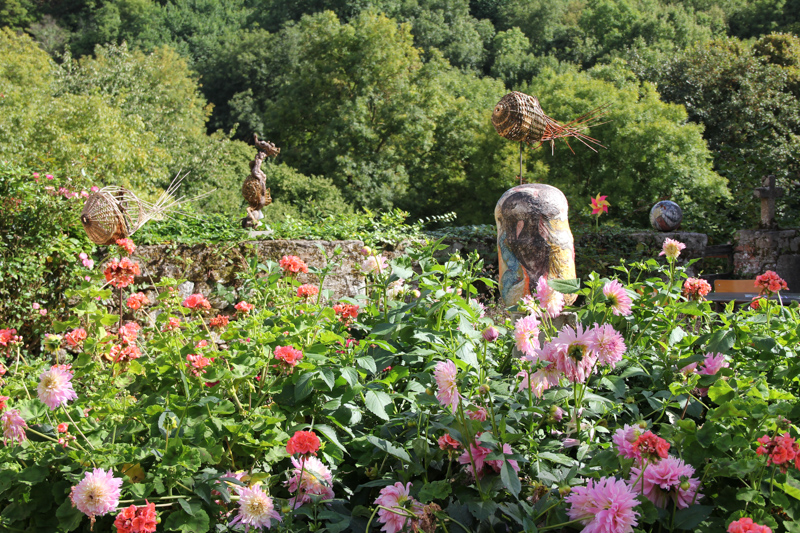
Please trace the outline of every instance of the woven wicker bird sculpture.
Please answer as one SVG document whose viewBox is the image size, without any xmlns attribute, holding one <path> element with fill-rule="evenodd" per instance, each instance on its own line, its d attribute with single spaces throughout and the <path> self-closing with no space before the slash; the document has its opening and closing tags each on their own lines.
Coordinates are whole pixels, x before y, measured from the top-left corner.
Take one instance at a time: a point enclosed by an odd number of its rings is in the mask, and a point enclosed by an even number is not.
<svg viewBox="0 0 800 533">
<path fill-rule="evenodd" d="M 258 139 L 258 134 L 254 134 L 255 143 L 258 153 L 250 164 L 251 173 L 243 182 L 241 192 L 248 205 L 247 214 L 241 221 L 243 228 L 253 228 L 258 226 L 263 215 L 261 209 L 273 202 L 269 190 L 266 186 L 266 176 L 260 166 L 267 157 L 276 157 L 280 151 L 273 143 Z"/>
<path fill-rule="evenodd" d="M 90 195 L 85 201 L 80 218 L 86 232 L 92 242 L 99 245 L 113 244 L 116 240 L 129 237 L 151 220 L 160 220 L 177 211 L 179 206 L 185 203 L 197 200 L 211 194 L 212 191 L 190 198 L 175 198 L 175 193 L 188 173 L 181 177 L 177 176 L 155 203 L 148 202 L 138 197 L 133 191 L 117 186 L 107 186 Z"/>
<path fill-rule="evenodd" d="M 515 91 L 506 95 L 496 104 L 492 116 L 492 122 L 498 134 L 510 140 L 533 144 L 537 147 L 546 142 L 551 141 L 551 147 L 556 139 L 563 138 L 569 147 L 566 137 L 574 137 L 591 149 L 596 151 L 592 144 L 603 147 L 599 141 L 582 133 L 582 131 L 592 126 L 601 124 L 597 120 L 605 114 L 607 106 L 600 107 L 566 124 L 562 124 L 545 114 L 537 98 L 520 92 Z"/>
</svg>

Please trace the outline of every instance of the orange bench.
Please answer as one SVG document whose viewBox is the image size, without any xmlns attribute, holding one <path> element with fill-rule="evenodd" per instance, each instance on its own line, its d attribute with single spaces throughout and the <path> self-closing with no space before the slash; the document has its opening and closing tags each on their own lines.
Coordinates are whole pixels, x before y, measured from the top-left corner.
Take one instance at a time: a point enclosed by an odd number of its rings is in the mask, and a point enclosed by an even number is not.
<svg viewBox="0 0 800 533">
<path fill-rule="evenodd" d="M 731 293 L 758 293 L 759 289 L 756 287 L 754 279 L 748 280 L 718 280 L 720 279 L 714 281 L 714 292 Z"/>
</svg>

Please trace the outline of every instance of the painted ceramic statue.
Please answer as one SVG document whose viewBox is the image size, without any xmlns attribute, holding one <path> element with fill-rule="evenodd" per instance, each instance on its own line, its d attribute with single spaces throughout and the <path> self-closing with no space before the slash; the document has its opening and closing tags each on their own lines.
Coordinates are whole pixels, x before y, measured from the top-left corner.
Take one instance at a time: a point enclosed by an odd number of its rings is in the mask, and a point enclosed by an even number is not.
<svg viewBox="0 0 800 533">
<path fill-rule="evenodd" d="M 568 204 L 565 196 L 558 188 L 544 184 L 523 184 L 507 190 L 496 204 L 495 213 L 498 235 L 499 281 L 501 296 L 506 306 L 515 305 L 525 296 L 530 294 L 540 276 L 545 276 L 549 279 L 572 279 L 576 278 L 574 258 L 574 243 L 568 220 Z M 574 302 L 576 295 L 565 295 L 566 302 L 570 304 Z"/>
</svg>

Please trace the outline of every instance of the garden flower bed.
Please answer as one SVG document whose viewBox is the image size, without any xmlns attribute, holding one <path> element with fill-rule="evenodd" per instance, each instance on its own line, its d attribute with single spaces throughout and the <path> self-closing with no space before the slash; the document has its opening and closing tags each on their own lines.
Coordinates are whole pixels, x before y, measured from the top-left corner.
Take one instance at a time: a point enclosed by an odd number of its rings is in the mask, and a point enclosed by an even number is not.
<svg viewBox="0 0 800 533">
<path fill-rule="evenodd" d="M 366 295 L 334 301 L 320 287 L 337 262 L 328 256 L 324 268 L 287 255 L 278 263 L 254 264 L 242 273 L 235 315 L 220 315 L 202 294 L 178 296 L 179 279 L 162 279 L 154 305 L 131 284 L 139 266 L 128 242 L 121 258 L 81 273 L 87 280 L 67 295 L 74 304 L 71 319 L 53 324 L 42 358 L 26 357 L 12 330 L 0 330 L 1 371 L 0 529 L 11 531 L 330 531 L 528 531 L 644 532 L 669 531 L 800 531 L 800 454 L 797 447 L 799 309 L 762 297 L 752 307 L 716 313 L 704 299 L 708 287 L 675 265 L 680 243 L 665 246 L 664 257 L 618 267 L 619 279 L 539 280 L 535 296 L 522 301 L 512 320 L 503 310 L 486 311 L 474 287 L 483 266 L 476 255 L 435 260 L 436 244 L 388 260 L 365 248 Z M 556 330 L 553 320 L 566 311 L 574 313 L 575 325 Z M 563 293 L 577 293 L 579 305 L 563 309 Z M 315 274 L 317 284 L 299 283 L 298 273 Z"/>
</svg>

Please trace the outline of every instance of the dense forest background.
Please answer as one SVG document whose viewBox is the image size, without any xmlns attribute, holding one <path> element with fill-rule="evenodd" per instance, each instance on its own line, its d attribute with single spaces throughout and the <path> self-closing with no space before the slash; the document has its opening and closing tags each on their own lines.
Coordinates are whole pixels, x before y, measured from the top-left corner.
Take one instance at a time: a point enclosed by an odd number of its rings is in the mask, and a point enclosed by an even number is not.
<svg viewBox="0 0 800 533">
<path fill-rule="evenodd" d="M 0 0 L 0 158 L 89 184 L 124 184 L 153 194 L 180 171 L 190 171 L 188 192 L 218 189 L 200 208 L 242 217 L 240 188 L 253 155 L 253 132 L 279 145 L 281 154 L 266 170 L 276 204 L 266 210 L 270 219 L 290 215 L 316 217 L 359 209 L 402 208 L 416 218 L 456 211 L 460 223 L 492 222 L 494 203 L 519 175 L 519 146 L 497 136 L 489 120 L 495 103 L 510 89 L 537 95 L 548 115 L 565 122 L 603 104 L 611 104 L 608 121 L 588 132 L 608 148 L 596 153 L 577 143 L 524 151 L 524 178 L 561 187 L 576 213 L 585 210 L 591 195 L 609 195 L 612 218 L 625 225 L 644 225 L 653 202 L 669 197 L 684 206 L 685 226 L 723 239 L 736 229 L 758 225 L 759 202 L 751 194 L 764 174 L 773 174 L 789 194 L 778 204 L 781 226 L 800 224 L 800 103 L 800 0 L 358 0 L 349 2 L 326 0 Z"/>
</svg>

